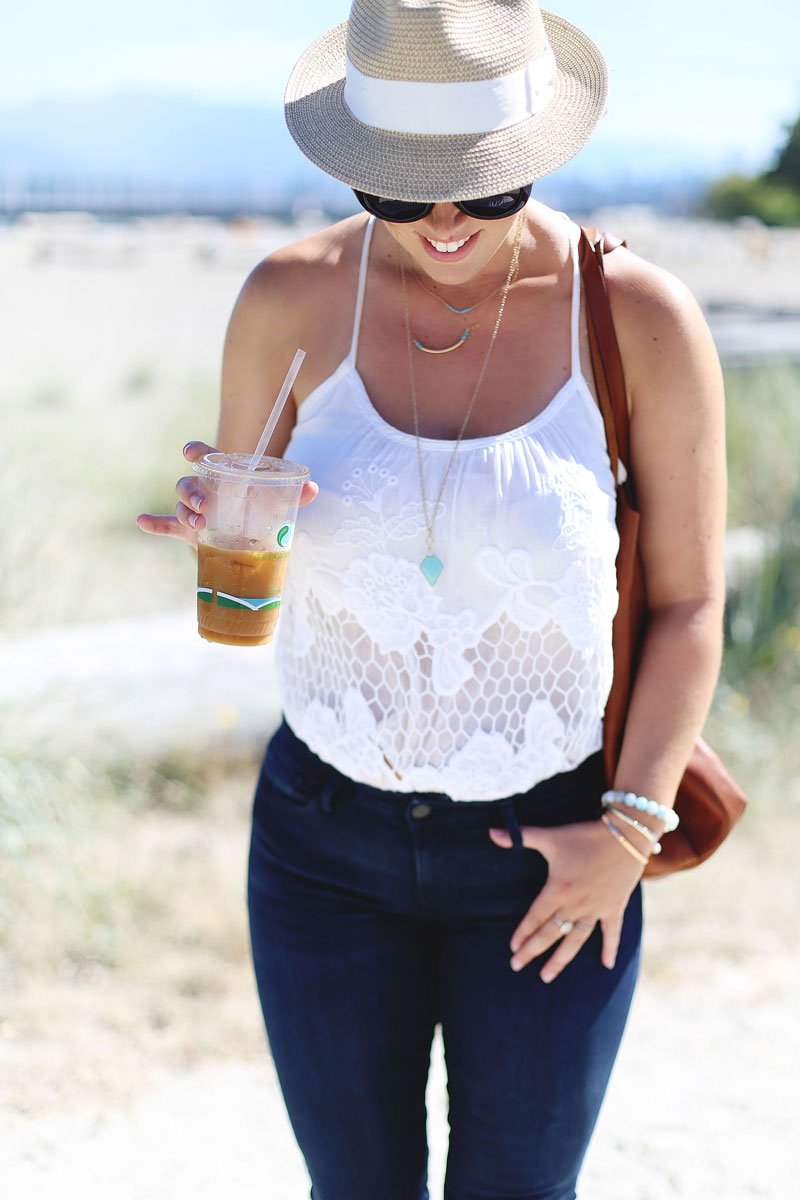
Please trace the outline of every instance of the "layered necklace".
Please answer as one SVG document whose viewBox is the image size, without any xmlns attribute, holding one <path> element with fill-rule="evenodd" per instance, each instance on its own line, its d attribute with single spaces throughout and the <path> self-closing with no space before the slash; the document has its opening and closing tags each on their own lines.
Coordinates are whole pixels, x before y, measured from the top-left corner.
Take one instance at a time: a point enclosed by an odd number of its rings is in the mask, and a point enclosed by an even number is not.
<svg viewBox="0 0 800 1200">
<path fill-rule="evenodd" d="M 417 272 L 412 267 L 412 271 L 416 284 L 426 293 L 441 303 L 452 313 L 459 315 L 469 314 L 497 294 L 503 288 L 504 284 L 500 284 L 480 300 L 471 305 L 461 308 L 452 305 L 440 295 L 424 285 Z M 473 326 L 468 326 L 462 333 L 459 339 L 451 345 L 443 348 L 436 349 L 423 345 L 419 339 L 413 339 L 414 346 L 419 350 L 427 354 L 438 355 L 446 354 L 461 347 L 466 341 Z"/>
<path fill-rule="evenodd" d="M 400 271 L 408 355 L 410 389 L 424 523 L 427 531 L 426 542 L 427 551 L 419 565 L 423 575 L 431 587 L 435 585 L 442 572 L 444 564 L 439 556 L 434 553 L 434 526 L 444 488 L 484 378 L 500 325 L 512 281 L 518 269 L 524 223 L 520 212 L 508 275 L 502 287 L 500 304 L 487 350 L 469 402 L 443 475 L 433 507 L 429 510 L 425 490 L 413 357 L 413 343 L 411 334 L 405 271 L 402 257 L 400 261 Z M 466 340 L 466 333 L 460 341 Z"/>
</svg>

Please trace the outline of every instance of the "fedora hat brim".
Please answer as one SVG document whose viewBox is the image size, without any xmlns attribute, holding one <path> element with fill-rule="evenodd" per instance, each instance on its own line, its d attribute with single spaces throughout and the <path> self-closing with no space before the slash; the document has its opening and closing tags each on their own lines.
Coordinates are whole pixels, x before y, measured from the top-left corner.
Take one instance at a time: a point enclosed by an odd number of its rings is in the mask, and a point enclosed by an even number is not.
<svg viewBox="0 0 800 1200">
<path fill-rule="evenodd" d="M 347 21 L 339 24 L 314 42 L 301 57 L 290 76 L 285 97 L 285 114 L 289 131 L 303 153 L 325 173 L 355 189 L 403 200 L 448 201 L 491 195 L 536 181 L 566 163 L 586 144 L 607 107 L 608 67 L 600 51 L 583 31 L 556 15 L 541 9 L 544 26 L 556 60 L 557 76 L 552 97 L 544 111 L 512 125 L 486 133 L 434 135 L 392 132 L 362 123 L 354 117 L 344 100 Z"/>
</svg>

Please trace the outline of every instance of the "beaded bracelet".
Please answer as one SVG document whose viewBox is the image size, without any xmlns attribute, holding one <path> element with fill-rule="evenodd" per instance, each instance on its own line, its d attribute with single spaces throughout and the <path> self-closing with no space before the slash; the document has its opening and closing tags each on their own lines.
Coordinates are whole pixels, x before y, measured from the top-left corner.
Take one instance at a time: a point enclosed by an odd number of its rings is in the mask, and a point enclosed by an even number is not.
<svg viewBox="0 0 800 1200">
<path fill-rule="evenodd" d="M 603 812 L 600 819 L 605 825 L 613 836 L 624 849 L 641 864 L 646 865 L 649 860 L 649 856 L 638 850 L 620 831 L 613 823 L 608 816 L 607 812 Z"/>
<path fill-rule="evenodd" d="M 679 823 L 679 815 L 672 809 L 632 792 L 626 792 L 620 789 L 612 789 L 603 793 L 601 800 L 604 807 L 617 803 L 645 812 L 665 822 L 665 833 L 674 831 Z"/>
<path fill-rule="evenodd" d="M 661 853 L 662 849 L 658 836 L 653 829 L 628 815 L 619 808 L 613 805 L 608 805 L 606 811 L 615 814 L 616 818 L 635 830 L 647 839 L 651 846 L 651 854 L 657 854 Z"/>
</svg>

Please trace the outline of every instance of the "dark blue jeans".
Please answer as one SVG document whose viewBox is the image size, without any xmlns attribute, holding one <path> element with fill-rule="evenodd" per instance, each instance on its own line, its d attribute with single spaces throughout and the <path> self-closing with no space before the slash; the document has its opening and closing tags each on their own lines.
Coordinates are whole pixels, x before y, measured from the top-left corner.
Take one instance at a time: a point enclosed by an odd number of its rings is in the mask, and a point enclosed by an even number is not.
<svg viewBox="0 0 800 1200">
<path fill-rule="evenodd" d="M 601 966 L 599 929 L 553 983 L 541 982 L 536 961 L 517 974 L 509 968 L 511 933 L 546 880 L 546 860 L 521 846 L 518 824 L 556 825 L 595 817 L 604 782 L 600 755 L 508 801 L 457 803 L 444 796 L 387 792 L 354 783 L 316 758 L 284 723 L 269 745 L 255 797 L 249 883 L 250 918 L 255 970 L 269 1041 L 292 1124 L 311 1176 L 313 1200 L 428 1200 L 425 1092 L 434 1027 L 442 1024 L 448 1079 L 450 1135 L 445 1200 L 574 1200 L 576 1179 L 598 1113 L 629 1009 L 638 967 L 642 907 L 637 889 L 627 909 L 616 967 Z M 503 849 L 490 842 L 488 828 L 504 825 L 513 833 L 515 849 Z"/>
</svg>

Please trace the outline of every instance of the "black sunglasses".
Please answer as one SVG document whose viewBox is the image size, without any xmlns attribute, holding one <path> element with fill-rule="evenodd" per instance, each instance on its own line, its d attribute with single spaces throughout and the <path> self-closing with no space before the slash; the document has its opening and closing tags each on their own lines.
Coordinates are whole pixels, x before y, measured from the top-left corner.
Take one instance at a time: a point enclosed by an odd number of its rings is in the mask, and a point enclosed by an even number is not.
<svg viewBox="0 0 800 1200">
<path fill-rule="evenodd" d="M 519 212 L 528 201 L 532 190 L 532 184 L 491 196 L 454 202 L 458 209 L 477 220 L 489 220 L 505 218 Z M 356 197 L 366 211 L 384 221 L 399 223 L 415 222 L 427 216 L 433 209 L 435 203 L 397 200 L 370 194 L 353 189 Z"/>
</svg>

